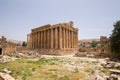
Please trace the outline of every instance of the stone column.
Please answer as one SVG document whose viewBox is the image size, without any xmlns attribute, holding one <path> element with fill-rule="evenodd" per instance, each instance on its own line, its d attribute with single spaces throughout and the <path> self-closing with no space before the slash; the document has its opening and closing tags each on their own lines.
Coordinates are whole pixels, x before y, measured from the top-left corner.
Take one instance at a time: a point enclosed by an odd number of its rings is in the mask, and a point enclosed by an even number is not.
<svg viewBox="0 0 120 80">
<path fill-rule="evenodd" d="M 58 35 L 57 28 L 55 28 L 55 49 L 59 48 L 58 47 L 57 42 L 58 44 L 58 37 L 57 33 Z"/>
<path fill-rule="evenodd" d="M 68 48 L 68 29 L 66 29 L 66 48 Z"/>
<path fill-rule="evenodd" d="M 70 35 L 71 37 L 70 33 L 70 29 L 68 35 L 69 33 L 69 48 L 71 48 L 71 40 Z"/>
<path fill-rule="evenodd" d="M 76 32 L 76 48 L 78 48 L 78 32 Z"/>
<path fill-rule="evenodd" d="M 32 36 L 31 40 L 32 39 L 31 41 L 32 43 L 32 48 L 33 50 L 33 33 L 32 34 L 31 38 Z"/>
<path fill-rule="evenodd" d="M 71 48 L 73 48 L 73 31 L 71 31 Z"/>
<path fill-rule="evenodd" d="M 75 48 L 77 48 L 77 42 L 76 31 L 75 34 Z"/>
<path fill-rule="evenodd" d="M 32 36 L 34 37 L 32 37 L 33 43 L 33 50 L 35 48 L 34 39 L 35 41 L 34 36 L 34 32 Z"/>
<path fill-rule="evenodd" d="M 49 38 L 49 50 L 51 47 L 51 30 L 49 28 L 49 34 L 48 32 L 49 36 L 48 34 Z"/>
<path fill-rule="evenodd" d="M 70 35 L 70 40 L 69 38 L 70 42 L 70 47 L 68 48 L 71 48 L 71 29 L 69 33 Z"/>
<path fill-rule="evenodd" d="M 70 31 L 70 48 L 72 48 L 72 31 Z"/>
<path fill-rule="evenodd" d="M 37 49 L 39 49 L 39 32 L 37 32 Z"/>
<path fill-rule="evenodd" d="M 38 35 L 39 40 L 38 44 L 39 44 L 38 48 L 40 49 L 40 39 L 41 41 L 40 36 L 40 30 L 39 32 L 39 37 Z"/>
<path fill-rule="evenodd" d="M 41 49 L 41 31 L 40 33 L 40 37 L 39 35 L 40 39 L 39 44 L 39 49 Z"/>
<path fill-rule="evenodd" d="M 67 33 L 66 35 L 67 30 L 65 28 L 65 48 L 67 48 Z"/>
<path fill-rule="evenodd" d="M 59 41 L 60 46 L 59 44 L 61 50 L 62 48 L 62 30 L 60 25 L 59 30 L 59 37 L 60 43 Z"/>
<path fill-rule="evenodd" d="M 44 49 L 44 31 L 42 31 L 42 49 Z"/>
<path fill-rule="evenodd" d="M 39 35 L 37 31 L 37 50 L 39 47 L 38 48 L 39 43 Z"/>
<path fill-rule="evenodd" d="M 47 31 L 47 49 L 49 49 L 49 28 Z"/>
<path fill-rule="evenodd" d="M 36 48 L 36 32 L 35 34 L 35 50 Z"/>
<path fill-rule="evenodd" d="M 44 49 L 46 49 L 46 29 L 44 32 Z"/>
<path fill-rule="evenodd" d="M 63 48 L 65 48 L 65 28 L 63 28 Z"/>
<path fill-rule="evenodd" d="M 74 36 L 75 40 L 74 38 L 74 45 L 75 43 L 74 47 L 76 48 L 76 33 L 75 31 Z"/>
<path fill-rule="evenodd" d="M 51 49 L 53 49 L 53 27 L 51 30 Z"/>
<path fill-rule="evenodd" d="M 42 50 L 43 46 L 43 32 L 41 30 L 41 43 L 40 41 L 41 44 L 40 45 Z"/>
<path fill-rule="evenodd" d="M 75 33 L 73 31 L 73 48 L 75 48 Z"/>
<path fill-rule="evenodd" d="M 33 33 L 33 49 L 35 49 L 35 33 Z"/>
</svg>

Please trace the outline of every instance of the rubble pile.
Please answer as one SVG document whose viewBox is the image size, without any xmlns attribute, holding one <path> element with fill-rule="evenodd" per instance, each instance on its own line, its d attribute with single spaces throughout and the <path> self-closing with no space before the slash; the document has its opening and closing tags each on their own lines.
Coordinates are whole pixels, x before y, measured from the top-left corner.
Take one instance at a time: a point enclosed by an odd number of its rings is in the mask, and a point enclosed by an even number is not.
<svg viewBox="0 0 120 80">
<path fill-rule="evenodd" d="M 15 80 L 13 77 L 6 73 L 1 73 L 0 71 L 0 80 Z"/>
<path fill-rule="evenodd" d="M 78 52 L 73 56 L 78 57 L 86 57 L 87 56 L 87 52 Z"/>
<path fill-rule="evenodd" d="M 32 52 L 21 53 L 13 54 L 11 55 L 17 58 L 22 58 L 20 57 L 28 58 L 32 58 L 41 57 L 41 54 L 37 53 L 38 52 L 34 52 L 30 51 Z"/>
<path fill-rule="evenodd" d="M 6 55 L 2 56 L 0 59 L 0 63 L 9 62 L 15 61 L 17 58 L 8 56 Z"/>
<path fill-rule="evenodd" d="M 101 61 L 100 60 L 101 65 L 103 68 L 104 69 L 108 69 L 109 71 L 109 77 L 108 75 L 106 79 L 105 77 L 107 76 L 101 76 L 99 77 L 104 77 L 106 80 L 120 80 L 120 63 L 118 62 L 109 61 L 107 58 L 107 60 L 105 59 Z M 99 80 L 99 78 L 98 77 L 97 75 L 95 80 Z M 100 80 L 104 80 L 105 79 L 100 79 Z M 102 73 L 102 68 L 101 71 Z"/>
</svg>

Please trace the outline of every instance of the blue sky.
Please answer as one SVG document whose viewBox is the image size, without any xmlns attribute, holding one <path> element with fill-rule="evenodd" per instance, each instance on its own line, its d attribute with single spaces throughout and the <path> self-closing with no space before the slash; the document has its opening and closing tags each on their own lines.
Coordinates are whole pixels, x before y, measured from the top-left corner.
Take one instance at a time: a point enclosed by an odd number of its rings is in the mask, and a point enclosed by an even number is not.
<svg viewBox="0 0 120 80">
<path fill-rule="evenodd" d="M 109 36 L 111 33 L 113 29 L 113 24 L 118 20 L 120 20 L 120 0 L 0 0 L 0 36 L 2 36 L 3 35 L 9 39 L 22 40 L 27 40 L 27 33 L 28 35 L 31 31 L 31 29 L 36 27 L 48 24 L 54 24 L 72 21 L 74 22 L 74 27 L 80 28 L 79 29 L 79 36 L 78 34 L 79 39 L 80 39 L 99 38 L 101 35 L 110 37 Z"/>
</svg>

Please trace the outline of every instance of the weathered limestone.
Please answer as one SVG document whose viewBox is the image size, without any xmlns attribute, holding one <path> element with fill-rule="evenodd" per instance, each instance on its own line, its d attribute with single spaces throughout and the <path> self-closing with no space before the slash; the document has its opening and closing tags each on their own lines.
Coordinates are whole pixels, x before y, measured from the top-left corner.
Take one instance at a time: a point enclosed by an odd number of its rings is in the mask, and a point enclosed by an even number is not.
<svg viewBox="0 0 120 80">
<path fill-rule="evenodd" d="M 14 53 L 16 49 L 15 47 L 16 47 L 16 44 L 12 42 L 9 41 L 7 41 L 7 38 L 6 38 L 3 36 L 0 38 L 0 56 L 5 55 L 5 54 L 11 54 Z M 29 42 L 31 42 L 30 40 Z M 28 37 L 28 38 L 30 38 Z M 30 39 L 31 40 L 31 39 Z M 31 45 L 30 46 L 31 46 Z"/>
<path fill-rule="evenodd" d="M 76 52 L 76 51 L 78 48 L 78 30 L 77 28 L 73 28 L 73 23 L 72 21 L 68 23 L 62 23 L 54 25 L 48 25 L 50 24 L 41 27 L 35 28 L 31 30 L 31 34 L 28 35 L 28 48 L 34 49 L 38 50 L 43 53 L 57 54 L 64 53 L 62 54 L 67 53 L 72 53 Z"/>
</svg>

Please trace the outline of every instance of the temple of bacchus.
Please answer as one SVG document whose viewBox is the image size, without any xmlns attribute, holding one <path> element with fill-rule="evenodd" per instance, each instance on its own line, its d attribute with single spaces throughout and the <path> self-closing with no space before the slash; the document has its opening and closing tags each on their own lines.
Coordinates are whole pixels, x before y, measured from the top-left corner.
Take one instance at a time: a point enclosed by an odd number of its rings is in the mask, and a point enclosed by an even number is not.
<svg viewBox="0 0 120 80">
<path fill-rule="evenodd" d="M 65 54 L 76 53 L 78 49 L 78 28 L 74 28 L 73 26 L 73 22 L 71 21 L 68 23 L 61 23 L 53 25 L 50 25 L 50 24 L 39 27 L 32 29 L 30 34 L 27 35 L 27 47 L 30 49 L 36 50 L 40 52 L 40 53 L 47 54 Z"/>
</svg>

